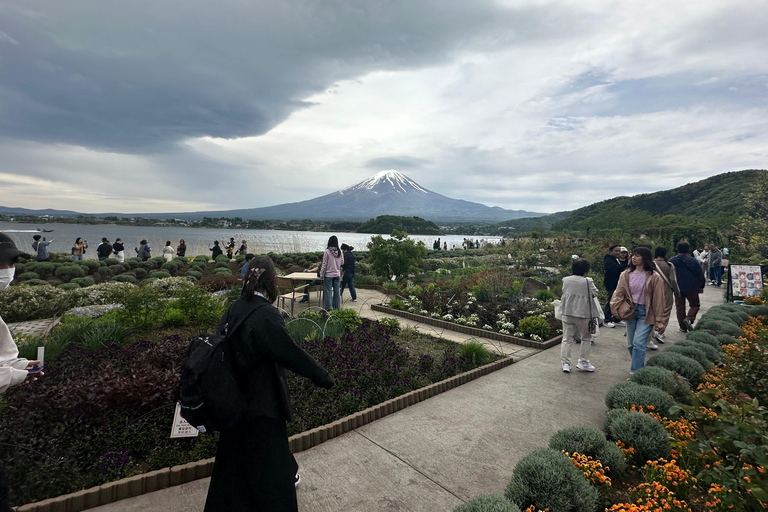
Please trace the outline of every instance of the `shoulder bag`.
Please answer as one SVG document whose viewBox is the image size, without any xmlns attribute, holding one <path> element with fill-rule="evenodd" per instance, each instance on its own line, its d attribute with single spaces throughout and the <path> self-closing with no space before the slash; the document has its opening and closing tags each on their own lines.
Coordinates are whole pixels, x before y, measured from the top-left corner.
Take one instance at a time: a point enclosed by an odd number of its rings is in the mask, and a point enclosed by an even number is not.
<svg viewBox="0 0 768 512">
<path fill-rule="evenodd" d="M 596 334 L 598 321 L 593 315 L 592 310 L 593 303 L 591 295 L 591 291 L 589 285 L 589 279 L 584 279 L 588 289 L 588 301 L 590 309 L 590 318 L 588 324 L 588 330 L 591 335 Z"/>
<path fill-rule="evenodd" d="M 616 305 L 616 313 L 615 315 L 619 320 L 624 321 L 634 318 L 635 314 L 635 305 L 631 299 L 631 297 L 625 297 Z M 629 286 L 627 281 L 627 288 Z M 627 279 L 628 282 L 628 276 Z"/>
</svg>

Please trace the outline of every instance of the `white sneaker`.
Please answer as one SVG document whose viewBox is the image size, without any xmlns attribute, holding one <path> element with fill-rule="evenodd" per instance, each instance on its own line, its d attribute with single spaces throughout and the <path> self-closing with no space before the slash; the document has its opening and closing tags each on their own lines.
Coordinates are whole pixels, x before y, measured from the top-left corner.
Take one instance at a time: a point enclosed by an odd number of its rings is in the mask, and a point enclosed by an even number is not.
<svg viewBox="0 0 768 512">
<path fill-rule="evenodd" d="M 577 369 L 583 371 L 590 372 L 594 372 L 595 368 L 591 363 L 587 362 L 578 362 L 576 366 Z"/>
<path fill-rule="evenodd" d="M 661 343 L 665 343 L 665 335 L 662 333 L 657 332 L 659 331 L 654 331 L 653 335 L 656 340 Z"/>
<path fill-rule="evenodd" d="M 616 324 L 615 324 L 612 322 L 606 322 L 605 321 L 604 326 L 610 328 L 615 328 Z"/>
<path fill-rule="evenodd" d="M 651 340 L 648 340 L 647 344 L 647 348 L 650 350 L 658 350 L 659 347 Z"/>
<path fill-rule="evenodd" d="M 566 363 L 563 363 L 562 366 L 562 371 L 566 373 L 570 373 L 570 364 Z"/>
<path fill-rule="evenodd" d="M 624 321 L 620 321 L 616 323 L 616 325 L 621 326 L 626 326 L 626 322 Z"/>
</svg>

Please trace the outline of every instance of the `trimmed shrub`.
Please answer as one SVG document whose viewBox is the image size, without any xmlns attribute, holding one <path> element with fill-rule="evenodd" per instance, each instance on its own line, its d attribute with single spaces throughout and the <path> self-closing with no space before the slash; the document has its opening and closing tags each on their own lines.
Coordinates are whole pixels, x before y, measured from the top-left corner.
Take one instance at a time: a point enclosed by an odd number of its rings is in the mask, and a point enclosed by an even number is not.
<svg viewBox="0 0 768 512">
<path fill-rule="evenodd" d="M 217 261 L 215 265 L 215 268 L 229 268 L 229 262 L 228 260 L 226 261 Z"/>
<path fill-rule="evenodd" d="M 81 277 L 83 278 L 78 278 L 72 279 L 72 281 L 71 282 L 76 284 L 82 288 L 84 288 L 95 285 L 94 284 L 94 282 L 93 278 L 89 277 Z"/>
<path fill-rule="evenodd" d="M 598 493 L 573 464 L 570 458 L 559 451 L 549 448 L 540 448 L 528 454 L 519 461 L 514 469 L 512 478 L 505 491 L 505 496 L 519 507 L 525 509 L 532 505 L 539 510 L 547 509 L 551 512 L 586 512 L 595 511 L 597 507 Z"/>
<path fill-rule="evenodd" d="M 701 383 L 701 378 L 704 373 L 704 368 L 695 360 L 681 354 L 668 351 L 651 357 L 646 363 L 647 366 L 659 366 L 666 368 L 675 372 L 686 378 L 694 387 Z"/>
<path fill-rule="evenodd" d="M 643 385 L 631 381 L 619 383 L 610 389 L 606 395 L 605 400 L 606 406 L 610 409 L 628 409 L 633 405 L 639 406 L 648 411 L 651 405 L 654 411 L 663 416 L 668 416 L 669 408 L 675 403 L 667 392 L 656 387 Z"/>
<path fill-rule="evenodd" d="M 455 508 L 452 512 L 521 512 L 518 507 L 503 496 L 494 494 L 478 495 L 469 501 Z"/>
<path fill-rule="evenodd" d="M 185 274 L 185 276 L 194 278 L 196 281 L 202 278 L 202 273 L 198 271 L 192 270 L 188 270 Z"/>
<path fill-rule="evenodd" d="M 686 346 L 680 346 L 674 345 L 665 351 L 669 353 L 679 353 L 697 361 L 704 369 L 706 371 L 712 368 L 713 364 L 709 359 L 705 352 L 696 347 Z"/>
<path fill-rule="evenodd" d="M 611 476 L 618 476 L 626 470 L 626 462 L 623 452 L 613 443 L 609 442 L 601 431 L 594 427 L 578 426 L 560 430 L 550 438 L 549 447 L 553 449 L 571 454 L 575 452 L 593 457 L 601 462 Z"/>
<path fill-rule="evenodd" d="M 758 305 L 750 308 L 748 312 L 750 316 L 755 317 L 760 316 L 764 316 L 768 317 L 768 305 Z"/>
<path fill-rule="evenodd" d="M 189 266 L 190 270 L 194 269 L 199 270 L 204 270 L 207 264 L 206 262 L 197 261 L 193 261 Z"/>
<path fill-rule="evenodd" d="M 550 331 L 550 326 L 546 319 L 542 318 L 539 316 L 529 316 L 522 319 L 519 324 L 518 330 L 528 336 L 531 335 L 536 335 L 540 336 L 542 340 L 548 339 Z"/>
<path fill-rule="evenodd" d="M 33 279 L 38 280 L 40 279 L 40 275 L 35 272 L 29 271 L 16 275 L 15 274 L 14 280 L 20 282 L 28 281 Z"/>
<path fill-rule="evenodd" d="M 223 254 L 218 256 L 214 260 L 216 264 L 222 263 L 226 263 L 228 264 L 230 260 L 226 255 Z"/>
<path fill-rule="evenodd" d="M 194 257 L 193 262 L 198 262 L 207 263 L 210 259 L 208 256 L 204 255 L 199 255 Z"/>
<path fill-rule="evenodd" d="M 228 268 L 216 268 L 213 273 L 216 275 L 226 275 L 231 276 L 232 274 L 231 270 Z"/>
<path fill-rule="evenodd" d="M 73 278 L 84 277 L 86 273 L 80 265 L 74 264 L 68 265 L 63 265 L 55 269 L 54 274 L 55 276 L 63 281 L 68 282 L 72 280 Z"/>
<path fill-rule="evenodd" d="M 125 282 L 129 283 L 136 284 L 138 283 L 138 279 L 135 276 L 127 274 L 123 274 L 115 276 L 111 279 L 111 281 L 118 282 Z"/>
<path fill-rule="evenodd" d="M 57 265 L 53 263 L 49 262 L 39 262 L 35 261 L 28 264 L 26 270 L 29 272 L 34 272 L 38 274 L 41 279 L 46 279 L 53 276 Z"/>
<path fill-rule="evenodd" d="M 703 343 L 711 346 L 719 350 L 720 348 L 720 344 L 714 335 L 707 332 L 699 331 L 695 331 L 688 334 L 686 340 L 692 341 L 698 343 Z"/>
<path fill-rule="evenodd" d="M 615 441 L 620 441 L 627 446 L 636 449 L 633 458 L 636 465 L 640 467 L 648 460 L 663 458 L 668 459 L 671 452 L 670 438 L 664 426 L 657 420 L 648 414 L 635 411 L 615 410 L 609 412 L 606 421 L 606 429 L 608 437 Z"/>
<path fill-rule="evenodd" d="M 136 268 L 135 271 L 136 278 L 140 280 L 146 278 L 148 272 L 146 269 L 142 268 Z"/>
<path fill-rule="evenodd" d="M 172 261 L 163 264 L 160 268 L 165 271 L 170 272 L 168 273 L 175 274 L 181 267 L 182 266 Z"/>
<path fill-rule="evenodd" d="M 120 264 L 119 260 L 115 258 L 110 258 L 112 257 L 105 259 L 103 262 L 108 266 L 112 266 Z"/>
<path fill-rule="evenodd" d="M 139 264 L 139 268 L 149 271 L 155 270 L 159 268 L 160 264 L 150 259 L 151 260 L 143 261 Z"/>
<path fill-rule="evenodd" d="M 671 395 L 677 401 L 683 403 L 687 403 L 689 399 L 691 391 L 691 386 L 689 381 L 685 378 L 677 374 L 673 371 L 659 366 L 645 366 L 637 371 L 630 377 L 630 381 L 638 384 L 655 387 L 660 389 Z M 700 344 L 696 344 L 687 342 L 697 346 L 709 346 Z"/>
<path fill-rule="evenodd" d="M 90 274 L 96 273 L 100 267 L 101 266 L 98 261 L 94 260 L 81 260 L 83 261 L 79 261 L 80 265 L 87 267 L 87 272 Z"/>
<path fill-rule="evenodd" d="M 737 344 L 741 342 L 733 336 L 729 334 L 719 334 L 715 336 L 720 345 L 724 345 Z"/>
<path fill-rule="evenodd" d="M 80 288 L 79 284 L 73 283 L 63 283 L 59 285 L 58 284 L 57 288 L 63 290 L 71 290 Z"/>
<path fill-rule="evenodd" d="M 178 309 L 170 308 L 166 310 L 162 320 L 163 327 L 179 327 L 185 325 L 188 321 L 188 319 L 184 313 Z"/>
<path fill-rule="evenodd" d="M 705 320 L 703 319 L 697 323 L 695 330 L 706 330 L 711 331 L 716 334 L 725 333 L 737 337 L 743 336 L 743 333 L 740 327 L 734 322 L 726 320 Z"/>
<path fill-rule="evenodd" d="M 104 266 L 104 267 L 99 268 L 98 272 L 101 277 L 102 281 L 107 281 L 111 278 L 113 274 L 112 270 L 108 267 Z"/>
<path fill-rule="evenodd" d="M 50 282 L 40 279 L 32 279 L 23 282 L 23 285 L 30 286 L 40 286 L 45 285 L 50 286 Z"/>
<path fill-rule="evenodd" d="M 170 273 L 165 271 L 153 271 L 149 273 L 149 278 L 163 279 L 172 277 Z"/>
<path fill-rule="evenodd" d="M 702 343 L 697 343 L 689 340 L 685 340 L 675 344 L 674 346 L 679 347 L 694 347 L 703 352 L 707 357 L 710 362 L 714 363 L 718 363 L 722 360 L 723 356 L 723 352 L 720 350 L 708 344 Z M 728 336 L 726 335 L 719 335 L 722 336 Z"/>
</svg>

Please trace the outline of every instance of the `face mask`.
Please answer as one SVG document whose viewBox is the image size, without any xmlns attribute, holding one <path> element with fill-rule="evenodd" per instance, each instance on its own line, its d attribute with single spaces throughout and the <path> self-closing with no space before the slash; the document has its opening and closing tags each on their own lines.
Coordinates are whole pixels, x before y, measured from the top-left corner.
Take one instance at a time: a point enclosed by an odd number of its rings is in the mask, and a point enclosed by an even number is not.
<svg viewBox="0 0 768 512">
<path fill-rule="evenodd" d="M 0 290 L 3 290 L 9 286 L 15 275 L 15 267 L 5 269 L 0 269 Z"/>
</svg>

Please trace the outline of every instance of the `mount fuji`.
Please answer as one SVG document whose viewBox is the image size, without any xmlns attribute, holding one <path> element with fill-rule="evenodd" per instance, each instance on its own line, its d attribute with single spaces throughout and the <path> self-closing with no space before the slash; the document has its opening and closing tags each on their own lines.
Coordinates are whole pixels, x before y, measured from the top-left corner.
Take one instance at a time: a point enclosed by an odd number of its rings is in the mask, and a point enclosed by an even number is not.
<svg viewBox="0 0 768 512">
<path fill-rule="evenodd" d="M 330 221 L 365 221 L 381 215 L 416 216 L 435 222 L 452 223 L 495 222 L 519 218 L 541 216 L 546 214 L 517 210 L 508 210 L 463 200 L 453 199 L 425 189 L 402 173 L 392 170 L 380 172 L 365 180 L 347 188 L 314 199 L 266 207 L 237 210 L 172 214 L 178 218 L 211 216 L 237 217 L 253 220 L 293 220 L 308 219 Z"/>
</svg>

